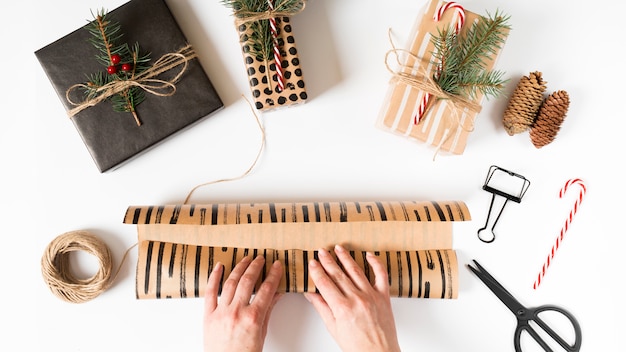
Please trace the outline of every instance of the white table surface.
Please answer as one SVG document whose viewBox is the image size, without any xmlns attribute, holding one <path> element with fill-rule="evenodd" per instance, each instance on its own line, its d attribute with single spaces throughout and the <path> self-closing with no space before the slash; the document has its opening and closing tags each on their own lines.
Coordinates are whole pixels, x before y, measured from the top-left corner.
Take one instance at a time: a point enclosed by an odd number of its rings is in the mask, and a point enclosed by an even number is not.
<svg viewBox="0 0 626 352">
<path fill-rule="evenodd" d="M 387 32 L 391 27 L 396 43 L 404 43 L 425 1 L 310 0 L 304 12 L 291 18 L 309 96 L 306 104 L 261 115 L 267 134 L 267 146 L 255 170 L 245 179 L 204 187 L 193 195 L 194 203 L 350 200 L 463 200 L 469 206 L 473 220 L 454 224 L 454 245 L 460 260 L 460 292 L 457 300 L 417 299 L 392 299 L 400 342 L 405 351 L 513 351 L 514 316 L 463 266 L 476 258 L 527 306 L 554 303 L 569 310 L 579 319 L 583 334 L 583 351 L 618 351 L 624 329 L 623 275 L 623 164 L 625 121 L 623 106 L 624 59 L 618 50 L 622 47 L 624 2 L 517 1 L 470 0 L 460 3 L 477 14 L 498 9 L 511 15 L 512 31 L 496 66 L 510 79 L 506 89 L 509 94 L 521 76 L 542 70 L 549 91 L 567 90 L 572 104 L 555 142 L 539 150 L 533 146 L 527 133 L 509 137 L 500 123 L 507 99 L 485 101 L 463 156 L 440 155 L 433 161 L 433 149 L 374 127 L 390 76 L 384 65 L 384 55 L 390 48 Z M 114 285 L 93 301 L 72 305 L 53 296 L 41 277 L 40 260 L 46 246 L 59 234 L 73 230 L 89 230 L 105 239 L 118 266 L 125 250 L 136 242 L 136 227 L 121 223 L 127 206 L 181 203 L 195 184 L 239 175 L 249 166 L 258 150 L 260 134 L 244 97 L 250 94 L 231 11 L 215 0 L 166 0 L 224 102 L 225 109 L 111 173 L 99 173 L 32 52 L 85 24 L 92 9 L 118 7 L 123 0 L 3 1 L 0 21 L 3 123 L 0 132 L 0 223 L 3 242 L 0 264 L 2 270 L 0 351 L 201 351 L 203 300 L 199 299 L 135 300 L 136 251 L 131 251 Z M 275 307 L 267 336 L 266 351 L 339 351 L 317 314 L 300 294 L 289 294 Z M 491 194 L 480 189 L 491 164 L 525 175 L 532 183 L 521 203 L 508 204 L 496 229 L 500 235 L 491 245 L 480 242 L 475 234 L 485 221 Z M 589 190 L 540 288 L 531 287 L 574 201 L 577 189 L 560 200 L 557 193 L 566 180 L 577 177 L 584 179 Z M 91 257 L 78 255 L 78 270 L 93 274 L 97 267 Z"/>
</svg>

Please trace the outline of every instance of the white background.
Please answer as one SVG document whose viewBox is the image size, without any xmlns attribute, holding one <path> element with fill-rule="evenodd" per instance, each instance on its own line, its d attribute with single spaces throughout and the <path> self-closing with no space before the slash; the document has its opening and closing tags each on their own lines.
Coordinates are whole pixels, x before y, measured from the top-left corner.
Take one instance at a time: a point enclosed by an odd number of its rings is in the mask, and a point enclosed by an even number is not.
<svg viewBox="0 0 626 352">
<path fill-rule="evenodd" d="M 505 92 L 510 93 L 521 76 L 542 70 L 549 91 L 567 90 L 572 104 L 555 142 L 539 150 L 533 146 L 527 133 L 509 137 L 500 123 L 507 98 L 485 101 L 463 156 L 439 155 L 434 162 L 432 148 L 374 127 L 390 78 L 383 59 L 390 46 L 387 32 L 391 27 L 395 42 L 404 44 L 425 0 L 310 0 L 302 13 L 291 18 L 310 100 L 304 105 L 262 114 L 268 144 L 255 170 L 245 179 L 205 187 L 193 195 L 192 203 L 351 200 L 462 200 L 468 204 L 473 220 L 454 224 L 454 245 L 460 260 L 460 292 L 457 300 L 392 299 L 400 341 L 404 351 L 513 351 L 514 316 L 464 266 L 473 259 L 478 260 L 527 306 L 551 303 L 569 309 L 582 325 L 584 351 L 616 351 L 623 347 L 624 316 L 623 285 L 623 161 L 625 122 L 623 108 L 624 59 L 619 50 L 623 45 L 623 2 L 520 1 L 470 0 L 462 2 L 466 9 L 482 14 L 498 9 L 511 15 L 512 31 L 496 66 L 510 79 Z M 46 245 L 61 233 L 80 229 L 92 231 L 107 241 L 118 268 L 124 251 L 136 242 L 136 227 L 121 223 L 127 206 L 181 203 L 195 184 L 239 175 L 250 165 L 258 150 L 261 135 L 243 95 L 251 97 L 231 12 L 216 0 L 166 0 L 224 102 L 225 109 L 111 173 L 100 175 L 32 52 L 84 25 L 92 9 L 113 9 L 125 2 L 120 0 L 4 1 L 1 6 L 2 126 L 0 130 L 0 232 L 2 236 L 0 308 L 1 315 L 0 351 L 201 351 L 203 300 L 135 300 L 134 270 L 137 252 L 132 250 L 113 286 L 93 301 L 72 305 L 53 296 L 41 277 L 40 260 Z M 266 351 L 338 351 L 314 309 L 298 293 L 285 296 L 273 311 L 266 343 Z M 491 194 L 480 189 L 491 164 L 517 172 L 532 182 L 522 202 L 508 204 L 496 228 L 499 236 L 491 245 L 480 242 L 475 234 L 485 221 Z M 534 291 L 532 285 L 572 205 L 578 188 L 559 199 L 558 192 L 567 179 L 583 178 L 589 190 L 540 288 Z M 88 255 L 78 256 L 79 270 L 93 274 L 97 267 Z"/>
</svg>

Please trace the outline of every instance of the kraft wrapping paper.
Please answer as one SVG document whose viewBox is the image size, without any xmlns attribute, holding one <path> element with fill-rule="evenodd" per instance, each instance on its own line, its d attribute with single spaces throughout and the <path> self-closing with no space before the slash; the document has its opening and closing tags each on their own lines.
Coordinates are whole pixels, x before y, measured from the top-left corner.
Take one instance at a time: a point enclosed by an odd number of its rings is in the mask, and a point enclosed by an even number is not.
<svg viewBox="0 0 626 352">
<path fill-rule="evenodd" d="M 340 202 L 286 203 L 132 206 L 128 208 L 123 222 L 137 225 L 139 239 L 136 287 L 137 299 L 202 297 L 211 270 L 217 261 L 225 264 L 224 280 L 235 265 L 246 255 L 263 255 L 266 259 L 266 271 L 274 260 L 282 260 L 285 270 L 279 289 L 283 292 L 315 292 L 315 287 L 308 276 L 307 261 L 316 257 L 318 248 L 332 249 L 335 244 L 341 244 L 347 248 L 371 281 L 374 277 L 365 260 L 365 252 L 370 251 L 380 257 L 389 275 L 390 293 L 395 297 L 432 298 L 454 299 L 458 294 L 458 267 L 456 254 L 452 247 L 452 222 L 470 220 L 470 215 L 465 203 L 456 201 L 436 202 L 427 201 L 411 202 Z"/>
<path fill-rule="evenodd" d="M 276 21 L 282 61 L 280 64 L 283 69 L 285 87 L 283 91 L 279 91 L 276 75 L 276 63 L 273 58 L 266 62 L 255 58 L 250 52 L 251 43 L 248 39 L 251 32 L 249 24 L 240 24 L 238 29 L 241 41 L 243 56 L 250 87 L 256 109 L 262 111 L 267 111 L 278 108 L 304 103 L 308 99 L 296 45 L 289 17 L 278 17 Z"/>
<path fill-rule="evenodd" d="M 479 112 L 464 108 L 456 108 L 445 100 L 437 100 L 431 106 L 422 120 L 418 125 L 413 122 L 424 94 L 420 89 L 411 86 L 392 77 L 376 124 L 381 129 L 431 145 L 454 154 L 463 154 L 470 134 L 474 128 L 475 121 Z M 431 41 L 432 36 L 438 34 L 438 28 L 447 28 L 456 21 L 456 13 L 450 10 L 446 11 L 439 22 L 434 21 L 433 16 L 441 4 L 446 2 L 432 0 L 428 3 L 421 14 L 419 15 L 407 46 L 400 49 L 410 52 L 410 54 L 398 53 L 401 64 L 397 69 L 405 73 L 415 75 L 422 71 L 427 75 L 432 75 L 434 67 L 431 63 L 434 46 Z M 465 9 L 466 20 L 461 33 L 466 32 L 473 22 L 480 20 L 481 16 Z M 499 54 L 499 50 L 488 59 L 484 61 L 486 70 L 492 69 Z M 485 97 L 479 92 L 473 101 L 481 105 Z"/>
</svg>

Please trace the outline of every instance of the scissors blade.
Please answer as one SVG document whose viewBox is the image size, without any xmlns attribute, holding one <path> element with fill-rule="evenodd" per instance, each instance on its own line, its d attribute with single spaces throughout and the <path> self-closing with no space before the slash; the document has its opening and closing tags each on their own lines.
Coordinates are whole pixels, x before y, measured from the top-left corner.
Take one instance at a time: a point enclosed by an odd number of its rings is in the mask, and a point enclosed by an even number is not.
<svg viewBox="0 0 626 352">
<path fill-rule="evenodd" d="M 501 301 L 503 303 L 517 316 L 525 314 L 526 308 L 516 299 L 485 269 L 475 260 L 473 261 L 477 268 L 472 267 L 469 263 L 467 266 Z"/>
</svg>

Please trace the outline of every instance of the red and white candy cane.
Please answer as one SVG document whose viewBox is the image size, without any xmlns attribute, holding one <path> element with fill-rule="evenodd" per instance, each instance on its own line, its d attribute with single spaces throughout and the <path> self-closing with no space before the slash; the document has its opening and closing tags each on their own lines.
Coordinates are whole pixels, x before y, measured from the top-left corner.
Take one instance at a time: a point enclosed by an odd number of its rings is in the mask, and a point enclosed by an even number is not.
<svg viewBox="0 0 626 352">
<path fill-rule="evenodd" d="M 565 234 L 569 228 L 574 216 L 577 212 L 586 192 L 586 187 L 582 179 L 575 178 L 567 181 L 559 193 L 559 197 L 562 198 L 568 189 L 574 185 L 578 185 L 580 189 L 579 193 L 571 210 L 563 225 L 557 238 L 545 262 L 537 276 L 537 277 L 532 288 L 537 289 L 541 283 L 544 276 L 545 276 L 546 272 L 563 240 Z"/>
<path fill-rule="evenodd" d="M 453 2 L 449 2 L 439 6 L 432 19 L 437 22 L 440 21 L 444 13 L 449 9 L 453 9 L 456 13 L 457 17 L 454 25 L 455 33 L 458 34 L 461 30 L 464 24 L 465 20 L 465 15 L 464 8 L 457 3 Z M 414 123 L 417 124 L 423 119 L 426 108 L 432 96 L 429 92 L 423 95 L 422 101 L 419 104 L 417 113 L 414 119 Z M 439 71 L 442 65 L 439 65 L 437 73 Z"/>
<path fill-rule="evenodd" d="M 270 30 L 273 40 L 273 54 L 275 63 L 277 79 L 278 87 L 279 92 L 284 90 L 284 78 L 282 68 L 282 62 L 279 45 L 278 39 L 278 35 L 275 18 L 271 17 L 269 20 L 270 26 Z M 273 0 L 267 0 L 270 10 L 274 10 Z"/>
<path fill-rule="evenodd" d="M 449 2 L 439 7 L 439 8 L 434 15 L 433 18 L 436 21 L 440 21 L 444 14 L 448 9 L 453 8 L 458 16 L 457 20 L 455 24 L 455 32 L 458 34 L 464 24 L 465 18 L 464 8 L 457 3 L 453 2 Z"/>
</svg>

